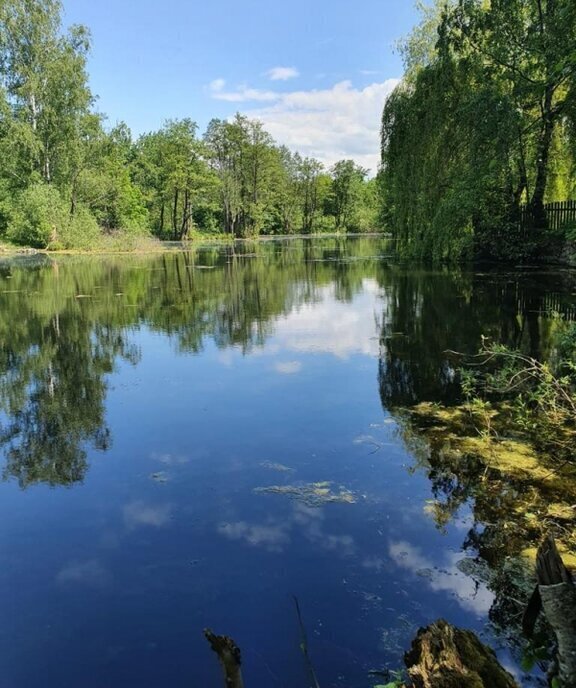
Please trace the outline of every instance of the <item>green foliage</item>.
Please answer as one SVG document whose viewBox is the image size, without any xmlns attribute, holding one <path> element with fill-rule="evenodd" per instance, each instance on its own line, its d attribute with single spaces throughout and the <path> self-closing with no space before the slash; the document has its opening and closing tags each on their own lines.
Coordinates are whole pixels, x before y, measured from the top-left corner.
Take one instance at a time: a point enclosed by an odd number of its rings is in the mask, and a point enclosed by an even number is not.
<svg viewBox="0 0 576 688">
<path fill-rule="evenodd" d="M 521 660 L 521 667 L 524 672 L 531 672 L 539 662 L 550 662 L 552 658 L 550 650 L 547 645 L 543 646 L 537 645 L 533 643 L 529 643 L 524 649 Z"/>
<path fill-rule="evenodd" d="M 572 47 L 576 40 L 576 10 L 572 0 L 538 3 L 527 0 L 487 3 L 476 0 L 461 0 L 449 3 L 439 2 L 426 10 L 423 21 L 405 43 L 406 78 L 387 101 L 382 118 L 382 167 L 380 184 L 383 219 L 398 238 L 401 251 L 408 256 L 430 259 L 464 259 L 474 256 L 503 259 L 524 259 L 544 250 L 552 237 L 545 235 L 544 201 L 562 200 L 574 194 L 574 128 L 566 122 L 573 117 L 573 102 L 576 89 L 576 56 Z M 520 204 L 528 202 L 535 225 L 528 233 L 519 231 Z"/>
<path fill-rule="evenodd" d="M 379 673 L 386 674 L 386 679 L 392 679 L 383 684 L 377 684 L 372 688 L 404 688 L 406 679 L 406 672 L 403 670 L 394 671 L 376 672 Z"/>
<path fill-rule="evenodd" d="M 353 160 L 341 160 L 334 165 L 331 170 L 332 181 L 329 207 L 335 219 L 335 227 L 337 231 L 343 228 L 352 229 L 358 229 L 360 225 L 359 220 L 360 207 L 363 200 L 364 181 L 368 171 L 355 164 Z"/>
<path fill-rule="evenodd" d="M 73 215 L 69 215 L 68 221 L 63 227 L 56 237 L 55 241 L 48 246 L 53 249 L 60 248 L 69 249 L 74 248 L 86 250 L 97 247 L 101 236 L 100 229 L 96 220 L 87 208 L 81 205 L 77 205 Z"/>
<path fill-rule="evenodd" d="M 161 239 L 187 240 L 202 234 L 214 235 L 224 232 L 234 237 L 372 229 L 376 228 L 376 198 L 363 171 L 348 160 L 337 164 L 330 177 L 320 163 L 278 146 L 260 122 L 238 114 L 232 121 L 213 120 L 201 139 L 193 119 L 168 120 L 162 128 L 132 141 L 130 130 L 122 123 L 106 131 L 103 116 L 95 112 L 85 69 L 91 39 L 87 28 L 76 25 L 65 31 L 61 24 L 62 6 L 59 0 L 6 0 L 0 4 L 0 233 L 18 242 L 44 248 L 87 248 L 120 236 L 128 243 L 151 232 Z M 346 180 L 341 173 L 351 163 L 352 176 Z M 100 243 L 94 229 L 100 227 Z"/>
<path fill-rule="evenodd" d="M 7 238 L 17 243 L 40 248 L 92 248 L 96 243 L 100 234 L 96 220 L 84 206 L 78 206 L 72 216 L 69 207 L 55 186 L 47 184 L 34 184 L 21 193 L 11 214 L 8 226 Z"/>
<path fill-rule="evenodd" d="M 547 451 L 554 451 L 556 456 L 572 458 L 576 429 L 576 325 L 560 322 L 554 340 L 553 352 L 548 362 L 543 362 L 533 357 L 500 345 L 485 343 L 479 354 L 462 373 L 463 390 L 467 397 L 471 414 L 481 420 L 482 431 L 490 435 L 494 432 L 491 420 L 503 402 L 511 411 L 507 416 L 512 431 L 530 439 L 537 447 Z"/>
<path fill-rule="evenodd" d="M 7 237 L 14 242 L 40 248 L 46 248 L 59 234 L 67 224 L 69 212 L 59 192 L 54 186 L 46 184 L 35 184 L 23 191 L 17 201 L 8 225 Z"/>
</svg>

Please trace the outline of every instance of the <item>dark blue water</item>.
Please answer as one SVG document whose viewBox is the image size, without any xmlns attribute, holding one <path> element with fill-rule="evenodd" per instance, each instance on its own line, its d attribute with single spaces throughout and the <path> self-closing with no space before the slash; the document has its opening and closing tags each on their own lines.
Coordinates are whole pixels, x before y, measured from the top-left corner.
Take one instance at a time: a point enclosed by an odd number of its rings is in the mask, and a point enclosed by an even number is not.
<svg viewBox="0 0 576 688">
<path fill-rule="evenodd" d="M 506 648 L 487 626 L 495 592 L 460 571 L 459 560 L 477 554 L 463 545 L 474 520 L 472 506 L 465 502 L 445 528 L 439 528 L 430 514 L 431 483 L 399 431 L 398 401 L 442 398 L 454 392 L 441 353 L 449 342 L 474 349 L 485 329 L 512 329 L 527 299 L 553 292 L 571 300 L 562 276 L 442 274 L 396 266 L 383 242 L 327 240 L 196 251 L 143 257 L 46 259 L 0 266 L 3 482 L 0 486 L 0 675 L 3 688 L 219 686 L 219 667 L 201 632 L 206 627 L 232 636 L 243 650 L 246 686 L 308 686 L 310 680 L 300 651 L 301 633 L 293 597 L 299 600 L 312 659 L 322 686 L 370 686 L 382 681 L 368 677 L 370 669 L 397 668 L 417 628 L 439 618 L 480 631 L 490 643 Z M 301 487 L 327 482 L 301 494 L 257 491 L 259 487 Z"/>
</svg>

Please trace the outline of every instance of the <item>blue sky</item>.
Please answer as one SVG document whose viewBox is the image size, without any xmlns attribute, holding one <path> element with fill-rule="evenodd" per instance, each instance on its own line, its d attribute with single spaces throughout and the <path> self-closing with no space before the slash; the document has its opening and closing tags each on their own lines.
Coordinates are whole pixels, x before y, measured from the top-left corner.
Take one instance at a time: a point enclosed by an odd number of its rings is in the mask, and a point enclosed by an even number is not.
<svg viewBox="0 0 576 688">
<path fill-rule="evenodd" d="M 352 157 L 365 166 L 374 168 L 378 155 L 379 116 L 385 98 L 403 72 L 401 61 L 393 46 L 398 39 L 407 34 L 419 17 L 411 0 L 341 0 L 279 3 L 262 0 L 121 0 L 64 0 L 64 24 L 83 23 L 90 28 L 94 42 L 89 67 L 92 90 L 99 96 L 98 108 L 109 116 L 110 124 L 123 119 L 136 135 L 159 128 L 166 118 L 190 117 L 198 122 L 201 132 L 212 117 L 228 117 L 239 111 L 261 119 L 277 141 L 330 164 L 343 157 Z"/>
</svg>

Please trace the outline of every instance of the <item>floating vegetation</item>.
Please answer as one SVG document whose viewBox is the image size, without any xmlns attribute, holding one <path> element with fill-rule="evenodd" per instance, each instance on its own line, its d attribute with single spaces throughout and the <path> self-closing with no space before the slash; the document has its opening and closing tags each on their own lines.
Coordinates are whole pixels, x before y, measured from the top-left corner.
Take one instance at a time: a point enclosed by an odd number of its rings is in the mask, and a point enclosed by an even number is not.
<svg viewBox="0 0 576 688">
<path fill-rule="evenodd" d="M 158 483 L 166 483 L 169 481 L 169 477 L 167 473 L 163 471 L 159 471 L 161 472 L 156 472 L 149 475 L 150 479 L 153 480 Z"/>
<path fill-rule="evenodd" d="M 332 488 L 332 483 L 327 481 L 296 485 L 272 486 L 255 488 L 255 493 L 260 494 L 279 494 L 301 502 L 311 507 L 320 507 L 330 503 L 345 503 L 352 504 L 356 502 L 356 496 L 349 490 L 341 486 L 335 489 Z"/>
<path fill-rule="evenodd" d="M 452 521 L 460 506 L 473 499 L 474 521 L 487 525 L 480 535 L 474 536 L 481 540 L 483 553 L 494 563 L 503 560 L 506 555 L 534 561 L 538 544 L 544 535 L 552 533 L 557 540 L 559 550 L 569 567 L 576 567 L 576 468 L 573 462 L 559 460 L 554 456 L 537 449 L 532 443 L 511 435 L 507 421 L 508 409 L 505 403 L 489 408 L 491 432 L 479 432 L 473 409 L 467 404 L 451 407 L 422 402 L 401 416 L 401 433 L 420 466 L 426 470 L 433 483 L 434 499 L 427 501 L 424 509 L 441 529 Z"/>
<path fill-rule="evenodd" d="M 415 407 L 410 414 L 416 425 L 432 443 L 434 449 L 440 449 L 446 457 L 455 459 L 468 455 L 478 456 L 485 465 L 511 477 L 536 483 L 544 483 L 549 487 L 561 489 L 566 498 L 576 500 L 576 473 L 570 465 L 557 466 L 545 455 L 535 449 L 529 442 L 503 436 L 496 431 L 496 424 L 493 434 L 479 433 L 474 426 L 467 404 L 449 408 L 429 403 L 422 403 Z M 495 420 L 499 412 L 493 409 L 492 413 Z"/>
<path fill-rule="evenodd" d="M 267 469 L 278 472 L 291 472 L 295 470 L 283 464 L 269 461 L 260 462 L 260 466 Z"/>
</svg>

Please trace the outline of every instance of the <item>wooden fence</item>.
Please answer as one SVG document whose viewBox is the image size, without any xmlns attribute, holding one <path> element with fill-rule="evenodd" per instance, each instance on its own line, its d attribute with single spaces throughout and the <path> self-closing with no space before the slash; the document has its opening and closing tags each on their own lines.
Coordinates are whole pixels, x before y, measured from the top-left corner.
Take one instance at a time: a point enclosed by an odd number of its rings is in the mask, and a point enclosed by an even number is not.
<svg viewBox="0 0 576 688">
<path fill-rule="evenodd" d="M 573 299 L 565 294 L 549 293 L 543 297 L 541 313 L 549 315 L 552 313 L 557 313 L 565 320 L 572 321 L 576 321 L 576 304 Z"/>
<path fill-rule="evenodd" d="M 548 228 L 552 230 L 558 230 L 564 228 L 576 228 L 576 201 L 564 201 L 549 203 L 544 206 L 546 215 Z M 521 207 L 521 213 L 520 220 L 522 228 L 528 228 L 534 225 L 532 212 L 529 206 L 525 205 Z"/>
</svg>

